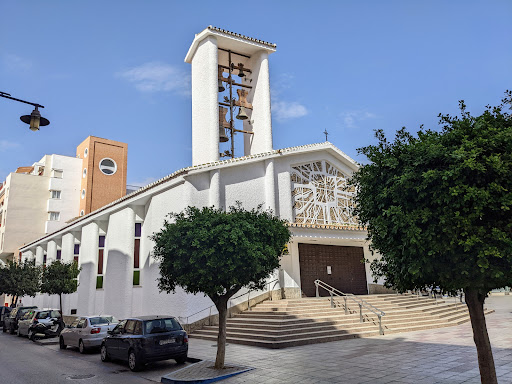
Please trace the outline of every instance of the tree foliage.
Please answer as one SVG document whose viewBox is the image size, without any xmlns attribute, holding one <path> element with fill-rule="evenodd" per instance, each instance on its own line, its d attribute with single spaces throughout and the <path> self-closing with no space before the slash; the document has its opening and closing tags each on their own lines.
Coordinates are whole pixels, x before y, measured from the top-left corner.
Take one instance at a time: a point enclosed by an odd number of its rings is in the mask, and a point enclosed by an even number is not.
<svg viewBox="0 0 512 384">
<path fill-rule="evenodd" d="M 477 349 L 482 383 L 497 383 L 494 364 L 483 311 L 484 298 L 490 290 L 512 284 L 512 116 L 507 110 L 512 103 L 512 92 L 507 91 L 502 103 L 495 107 L 487 106 L 483 114 L 476 117 L 467 112 L 464 102 L 460 101 L 461 117 L 440 114 L 441 131 L 420 130 L 415 137 L 404 128 L 398 131 L 394 141 L 388 141 L 381 129 L 376 132 L 378 143 L 358 150 L 370 160 L 354 175 L 352 183 L 358 188 L 355 212 L 362 224 L 366 225 L 372 249 L 379 253 L 380 257 L 372 262 L 371 267 L 375 278 L 384 277 L 386 286 L 400 291 L 438 287 L 447 292 L 464 290 L 473 328 L 474 338 Z"/>
<path fill-rule="evenodd" d="M 290 232 L 285 222 L 274 216 L 269 212 L 261 211 L 261 207 L 249 211 L 243 209 L 239 204 L 225 211 L 211 207 L 202 208 L 188 207 L 181 213 L 168 215 L 175 222 L 165 221 L 163 229 L 152 236 L 154 243 L 154 255 L 160 262 L 160 276 L 158 283 L 160 291 L 174 292 L 177 286 L 183 288 L 186 292 L 194 294 L 201 292 L 210 297 L 219 311 L 219 332 L 216 368 L 222 368 L 224 364 L 227 302 L 232 295 L 244 287 L 251 289 L 263 289 L 266 280 L 273 271 L 279 267 L 279 261 L 282 250 L 290 238 Z"/>
<path fill-rule="evenodd" d="M 62 294 L 70 294 L 77 291 L 78 283 L 77 278 L 80 272 L 80 269 L 75 261 L 67 263 L 57 260 L 56 260 L 43 269 L 41 283 L 41 293 L 54 294 L 59 295 L 60 301 L 60 308 L 62 312 Z"/>
<path fill-rule="evenodd" d="M 155 241 L 154 254 L 159 260 L 161 276 L 158 282 L 160 290 L 169 293 L 174 291 L 178 285 L 191 294 L 203 292 L 214 301 L 228 293 L 232 295 L 243 287 L 262 289 L 269 274 L 279 267 L 279 258 L 285 244 L 289 241 L 290 233 L 284 221 L 267 212 L 256 210 L 247 211 L 239 207 L 230 207 L 228 211 L 207 207 L 200 209 L 190 206 L 182 213 L 169 215 L 175 222 L 165 221 L 163 229 L 151 237 Z"/>
<path fill-rule="evenodd" d="M 353 181 L 358 188 L 356 199 L 356 213 L 362 223 L 366 225 L 373 249 L 380 253 L 381 258 L 371 263 L 375 276 L 385 276 L 387 285 L 401 291 L 436 286 L 450 292 L 471 287 L 485 295 L 489 290 L 512 284 L 512 116 L 504 110 L 512 98 L 509 94 L 498 107 L 488 107 L 481 116 L 475 117 L 466 112 L 464 103 L 460 102 L 461 118 L 440 114 L 441 131 L 420 130 L 415 137 L 403 128 L 397 132 L 394 142 L 389 142 L 382 131 L 377 131 L 378 144 L 358 149 L 371 161 L 355 174 Z"/>
<path fill-rule="evenodd" d="M 41 268 L 35 265 L 35 261 L 27 261 L 20 263 L 16 263 L 12 261 L 8 261 L 6 265 L 0 268 L 0 294 L 4 294 L 12 296 L 14 301 L 12 302 L 17 302 L 18 297 L 25 296 L 30 296 L 34 297 L 40 290 Z"/>
</svg>

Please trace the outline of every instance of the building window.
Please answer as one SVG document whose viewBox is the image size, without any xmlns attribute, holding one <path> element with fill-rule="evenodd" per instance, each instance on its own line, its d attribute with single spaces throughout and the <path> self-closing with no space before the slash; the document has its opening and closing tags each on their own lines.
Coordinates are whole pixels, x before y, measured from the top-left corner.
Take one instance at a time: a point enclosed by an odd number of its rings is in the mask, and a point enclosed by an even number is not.
<svg viewBox="0 0 512 384">
<path fill-rule="evenodd" d="M 112 175 L 116 173 L 117 169 L 117 165 L 114 160 L 113 160 L 109 158 L 105 158 L 100 161 L 99 166 L 101 172 L 106 175 Z"/>
<path fill-rule="evenodd" d="M 43 268 L 47 267 L 46 266 L 47 260 L 47 255 L 45 252 L 43 255 Z"/>
<path fill-rule="evenodd" d="M 56 260 L 57 258 L 57 260 L 61 260 L 61 250 L 57 250 Z"/>
<path fill-rule="evenodd" d="M 88 155 L 88 148 L 85 148 L 84 153 L 84 157 L 85 159 Z"/>
<path fill-rule="evenodd" d="M 49 213 L 48 218 L 49 221 L 59 221 L 60 219 L 60 212 L 47 212 Z"/>
<path fill-rule="evenodd" d="M 98 261 L 97 276 L 96 289 L 102 289 L 103 287 L 103 260 L 104 254 L 105 240 L 105 236 L 100 234 L 98 243 L 99 247 L 98 254 Z"/>
<path fill-rule="evenodd" d="M 79 256 L 80 248 L 80 244 L 74 244 L 74 260 L 78 265 L 79 261 Z"/>
<path fill-rule="evenodd" d="M 62 178 L 63 176 L 63 172 L 62 170 L 52 169 L 51 177 L 58 178 Z"/>
<path fill-rule="evenodd" d="M 57 190 L 51 190 L 51 198 L 54 199 L 61 199 L 61 191 Z"/>
<path fill-rule="evenodd" d="M 86 178 L 87 173 L 87 169 L 85 168 L 84 167 L 83 174 L 83 178 Z"/>
<path fill-rule="evenodd" d="M 81 199 L 84 199 L 86 194 L 86 192 L 84 188 L 81 193 Z"/>
<path fill-rule="evenodd" d="M 80 212 L 80 216 L 84 216 L 84 210 L 81 210 Z"/>
<path fill-rule="evenodd" d="M 134 266 L 133 275 L 133 285 L 135 286 L 139 286 L 140 284 L 140 249 L 141 231 L 142 223 L 135 223 L 135 228 L 134 251 L 134 263 L 133 268 Z"/>
</svg>

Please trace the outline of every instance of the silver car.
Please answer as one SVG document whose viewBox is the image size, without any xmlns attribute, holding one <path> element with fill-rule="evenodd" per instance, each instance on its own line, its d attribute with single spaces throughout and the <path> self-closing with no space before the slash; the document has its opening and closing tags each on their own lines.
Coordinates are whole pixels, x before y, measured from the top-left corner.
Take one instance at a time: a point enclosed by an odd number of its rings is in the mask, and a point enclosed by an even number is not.
<svg viewBox="0 0 512 384">
<path fill-rule="evenodd" d="M 31 309 L 19 320 L 18 324 L 17 335 L 20 336 L 27 336 L 31 339 L 31 326 L 38 323 L 47 324 L 56 319 L 61 318 L 61 312 L 57 309 Z"/>
<path fill-rule="evenodd" d="M 103 339 L 107 335 L 107 331 L 112 330 L 117 325 L 118 321 L 115 317 L 107 315 L 101 315 L 99 316 L 87 316 L 77 317 L 73 323 L 62 331 L 59 338 L 60 349 L 65 349 L 70 346 L 79 348 L 80 353 L 85 353 L 88 348 L 100 347 Z"/>
</svg>

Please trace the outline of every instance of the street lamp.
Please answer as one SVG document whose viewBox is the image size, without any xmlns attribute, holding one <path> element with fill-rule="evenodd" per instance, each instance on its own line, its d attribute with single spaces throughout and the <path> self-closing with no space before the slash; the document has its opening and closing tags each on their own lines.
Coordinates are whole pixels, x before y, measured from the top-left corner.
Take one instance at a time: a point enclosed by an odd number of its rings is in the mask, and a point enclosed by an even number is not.
<svg viewBox="0 0 512 384">
<path fill-rule="evenodd" d="M 42 105 L 35 103 L 30 102 L 12 97 L 10 94 L 4 92 L 0 92 L 0 96 L 9 99 L 17 101 L 28 104 L 33 105 L 35 108 L 30 115 L 24 115 L 20 117 L 21 121 L 29 125 L 30 130 L 34 131 L 38 131 L 40 126 L 46 126 L 50 124 L 49 120 L 41 116 L 40 112 L 39 112 L 38 108 L 45 108 Z"/>
</svg>

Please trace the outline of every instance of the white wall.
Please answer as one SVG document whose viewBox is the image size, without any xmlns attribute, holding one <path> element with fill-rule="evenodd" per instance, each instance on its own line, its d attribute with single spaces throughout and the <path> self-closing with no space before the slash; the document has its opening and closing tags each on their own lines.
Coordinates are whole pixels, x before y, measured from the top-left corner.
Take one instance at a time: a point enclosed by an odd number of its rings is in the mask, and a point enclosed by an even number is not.
<svg viewBox="0 0 512 384">
<path fill-rule="evenodd" d="M 351 168 L 329 151 L 317 151 L 278 156 L 271 158 L 257 158 L 230 166 L 224 166 L 202 169 L 191 169 L 185 176 L 172 180 L 128 200 L 90 218 L 86 218 L 68 231 L 81 231 L 80 273 L 78 293 L 66 299 L 65 312 L 73 308 L 78 308 L 78 314 L 108 313 L 121 318 L 131 315 L 156 314 L 170 314 L 184 318 L 213 304 L 210 299 L 201 295 L 191 295 L 178 288 L 175 294 L 159 293 L 157 282 L 159 276 L 159 262 L 150 254 L 154 244 L 148 236 L 161 229 L 168 212 L 180 212 L 189 205 L 201 207 L 217 202 L 224 208 L 240 200 L 245 208 L 250 209 L 262 204 L 266 207 L 273 208 L 284 219 L 293 221 L 290 170 L 290 166 L 321 160 L 327 161 L 349 174 Z M 293 239 L 290 245 L 290 254 L 282 258 L 280 271 L 276 271 L 281 287 L 300 288 L 300 273 L 298 246 L 299 242 L 366 247 L 364 231 L 293 228 Z M 133 287 L 133 262 L 134 222 L 142 222 L 142 230 L 140 254 L 140 287 Z M 63 231 L 40 242 L 52 252 L 51 240 L 63 246 L 63 258 L 69 258 L 72 244 L 79 240 L 69 232 Z M 104 289 L 96 289 L 98 249 L 98 237 L 100 233 L 106 233 L 106 245 L 104 255 Z M 43 250 L 38 248 L 36 254 L 41 259 Z M 368 282 L 372 281 L 367 268 Z M 236 300 L 243 302 L 248 296 Z"/>
<path fill-rule="evenodd" d="M 49 177 L 47 197 L 47 211 L 61 212 L 59 221 L 51 221 L 47 220 L 45 229 L 46 233 L 52 233 L 66 225 L 66 221 L 79 216 L 81 172 L 82 159 L 58 155 L 50 155 L 50 168 L 63 170 L 63 178 L 59 178 Z M 52 199 L 50 190 L 61 190 L 61 199 Z"/>
</svg>

